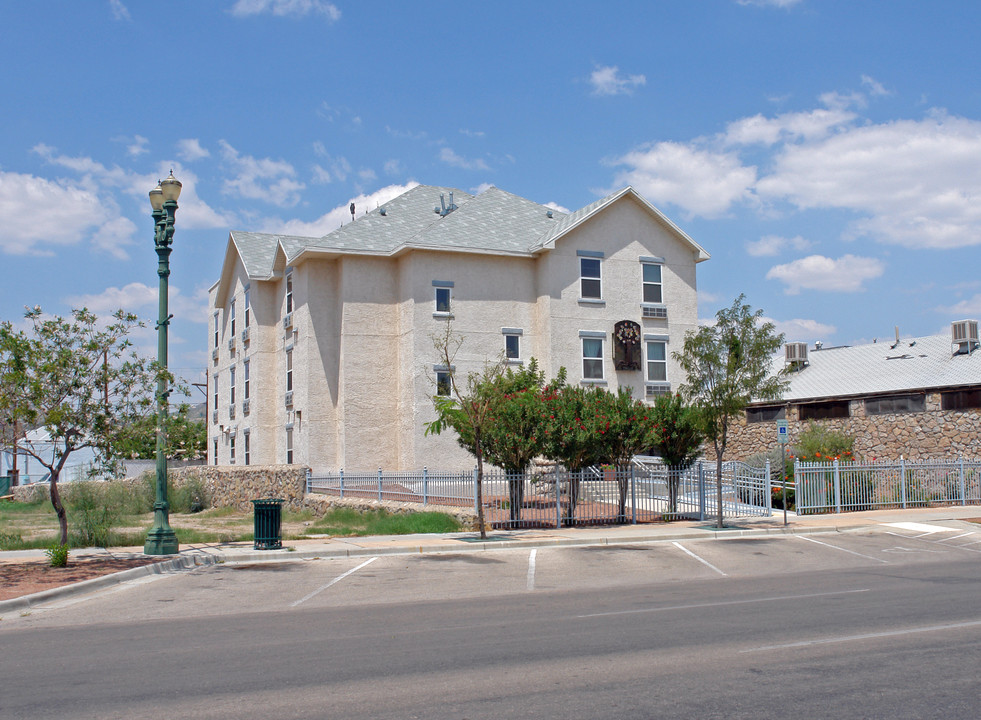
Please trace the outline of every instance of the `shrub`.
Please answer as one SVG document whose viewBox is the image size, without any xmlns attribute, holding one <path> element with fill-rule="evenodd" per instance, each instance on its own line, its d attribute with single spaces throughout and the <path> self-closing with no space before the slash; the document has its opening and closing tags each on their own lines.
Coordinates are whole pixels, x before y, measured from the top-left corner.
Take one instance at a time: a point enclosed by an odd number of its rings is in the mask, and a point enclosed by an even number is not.
<svg viewBox="0 0 981 720">
<path fill-rule="evenodd" d="M 65 504 L 69 512 L 70 524 L 70 534 L 74 545 L 82 547 L 96 546 L 107 547 L 110 543 L 111 532 L 121 513 L 116 498 L 112 497 L 114 489 L 110 484 L 93 481 L 79 481 L 67 486 L 65 496 Z"/>
<path fill-rule="evenodd" d="M 68 566 L 69 550 L 69 544 L 55 544 L 45 550 L 45 554 L 48 558 L 51 567 L 63 568 Z"/>
</svg>

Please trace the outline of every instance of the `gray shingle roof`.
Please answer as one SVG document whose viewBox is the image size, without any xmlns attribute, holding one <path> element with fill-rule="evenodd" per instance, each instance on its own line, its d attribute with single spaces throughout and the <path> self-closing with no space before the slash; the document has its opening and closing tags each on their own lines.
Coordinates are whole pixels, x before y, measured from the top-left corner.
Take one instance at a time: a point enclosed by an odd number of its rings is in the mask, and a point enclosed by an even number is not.
<svg viewBox="0 0 981 720">
<path fill-rule="evenodd" d="M 968 354 L 955 355 L 950 335 L 946 334 L 903 340 L 893 349 L 893 342 L 882 342 L 859 346 L 809 350 L 807 367 L 789 374 L 791 384 L 783 399 L 790 401 L 812 400 L 822 398 L 856 396 L 981 384 L 981 349 Z M 779 367 L 783 366 L 782 354 L 775 362 Z"/>
<path fill-rule="evenodd" d="M 572 213 L 564 213 L 493 187 L 476 196 L 453 188 L 419 185 L 351 222 L 319 238 L 233 231 L 231 236 L 250 278 L 265 279 L 272 276 L 277 250 L 282 248 L 290 265 L 306 252 L 325 253 L 361 253 L 391 255 L 404 248 L 427 248 L 529 255 L 539 251 L 592 215 L 633 190 L 625 188 Z M 699 260 L 708 258 L 707 253 L 649 204 L 643 201 L 660 218 L 697 251 Z M 445 215 L 433 211 L 444 203 L 449 206 L 451 192 L 457 209 Z"/>
</svg>

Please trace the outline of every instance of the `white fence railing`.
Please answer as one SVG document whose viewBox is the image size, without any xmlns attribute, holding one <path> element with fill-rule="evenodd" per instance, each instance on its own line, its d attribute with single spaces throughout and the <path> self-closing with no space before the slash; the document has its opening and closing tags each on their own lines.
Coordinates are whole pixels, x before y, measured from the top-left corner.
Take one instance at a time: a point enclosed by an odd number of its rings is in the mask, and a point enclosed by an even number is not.
<svg viewBox="0 0 981 720">
<path fill-rule="evenodd" d="M 921 507 L 934 505 L 981 504 L 981 460 L 910 461 L 901 459 L 897 462 L 875 462 L 869 463 L 847 462 L 811 463 L 795 462 L 794 468 L 797 512 L 801 514 L 856 511 L 876 509 Z"/>
<path fill-rule="evenodd" d="M 717 516 L 719 510 L 715 482 L 715 464 L 699 463 L 682 470 L 666 467 L 655 458 L 638 458 L 628 468 L 590 468 L 579 473 L 555 469 L 521 475 L 488 469 L 483 475 L 482 492 L 485 518 L 496 527 L 554 527 L 574 525 L 650 522 L 673 518 L 704 519 Z M 308 476 L 306 492 L 336 495 L 341 497 L 414 502 L 429 506 L 471 507 L 476 511 L 476 470 L 462 473 L 435 472 L 425 468 L 418 472 L 387 472 L 353 473 L 342 471 Z M 771 515 L 769 468 L 754 469 L 742 463 L 729 462 L 723 466 L 723 516 L 729 518 Z"/>
</svg>

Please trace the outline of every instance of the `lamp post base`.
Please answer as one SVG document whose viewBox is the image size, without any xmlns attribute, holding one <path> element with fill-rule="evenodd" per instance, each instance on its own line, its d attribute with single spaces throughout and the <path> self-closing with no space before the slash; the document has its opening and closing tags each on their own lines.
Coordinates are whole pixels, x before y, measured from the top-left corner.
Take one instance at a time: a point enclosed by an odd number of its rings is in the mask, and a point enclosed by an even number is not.
<svg viewBox="0 0 981 720">
<path fill-rule="evenodd" d="M 166 508 L 159 505 L 155 507 L 155 519 L 153 527 L 147 532 L 144 548 L 144 555 L 172 555 L 178 553 L 179 544 L 175 532 L 169 525 Z"/>
</svg>

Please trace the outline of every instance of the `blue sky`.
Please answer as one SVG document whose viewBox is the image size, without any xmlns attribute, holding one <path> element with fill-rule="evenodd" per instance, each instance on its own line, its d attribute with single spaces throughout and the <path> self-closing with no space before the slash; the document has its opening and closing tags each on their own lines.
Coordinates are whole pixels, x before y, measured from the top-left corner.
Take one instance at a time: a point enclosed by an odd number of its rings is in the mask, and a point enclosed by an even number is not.
<svg viewBox="0 0 981 720">
<path fill-rule="evenodd" d="M 850 345 L 874 339 L 947 332 L 950 320 L 981 317 L 981 82 L 980 3 L 901 0 L 737 0 L 610 2 L 584 8 L 569 2 L 426 3 L 283 0 L 0 2 L 0 55 L 7 70 L 0 81 L 0 318 L 18 320 L 27 304 L 60 315 L 81 304 L 105 315 L 119 306 L 155 320 L 157 279 L 147 192 L 172 168 L 183 184 L 172 261 L 171 366 L 189 380 L 198 380 L 207 362 L 207 290 L 218 275 L 230 229 L 321 235 L 349 219 L 348 204 L 370 209 L 418 181 L 477 192 L 490 185 L 571 211 L 630 183 L 714 256 L 699 266 L 699 315 L 707 319 L 741 292 L 792 340 Z M 135 340 L 151 355 L 155 348 L 151 323 Z"/>
</svg>

